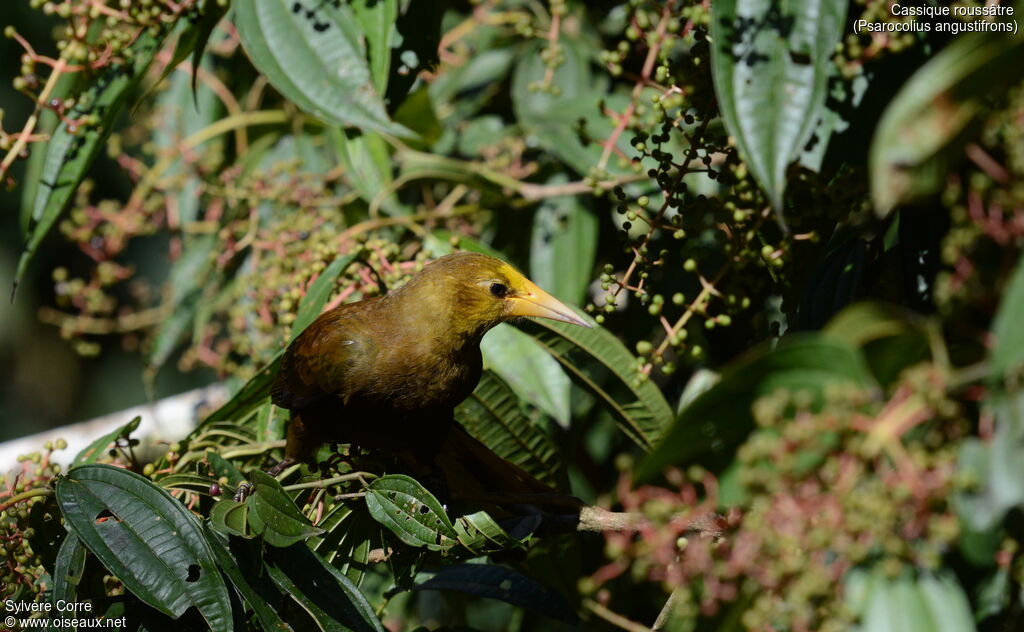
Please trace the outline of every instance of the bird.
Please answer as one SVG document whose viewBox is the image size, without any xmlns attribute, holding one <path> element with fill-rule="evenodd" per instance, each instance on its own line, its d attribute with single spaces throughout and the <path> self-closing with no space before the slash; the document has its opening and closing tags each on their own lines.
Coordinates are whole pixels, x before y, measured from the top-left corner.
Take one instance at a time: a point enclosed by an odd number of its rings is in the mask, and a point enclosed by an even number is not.
<svg viewBox="0 0 1024 632">
<path fill-rule="evenodd" d="M 500 323 L 524 317 L 539 317 L 590 328 L 588 323 L 505 261 L 475 252 L 457 252 L 428 263 L 404 285 L 384 295 L 337 306 L 321 314 L 291 342 L 284 353 L 270 393 L 273 404 L 290 411 L 283 464 L 314 461 L 316 450 L 325 443 L 350 444 L 396 456 L 421 468 L 439 468 L 444 475 L 443 488 L 456 489 L 470 485 L 474 493 L 545 493 L 553 491 L 518 467 L 498 457 L 453 420 L 455 407 L 472 393 L 481 378 L 483 367 L 480 342 L 486 332 Z"/>
</svg>

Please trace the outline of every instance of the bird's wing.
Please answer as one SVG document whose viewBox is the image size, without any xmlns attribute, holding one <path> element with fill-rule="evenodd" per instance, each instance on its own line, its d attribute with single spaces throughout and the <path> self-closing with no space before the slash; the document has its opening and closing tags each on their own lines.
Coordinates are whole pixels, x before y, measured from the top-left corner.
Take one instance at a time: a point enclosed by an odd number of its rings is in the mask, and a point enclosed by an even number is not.
<svg viewBox="0 0 1024 632">
<path fill-rule="evenodd" d="M 367 300 L 357 303 L 344 305 L 324 313 L 300 334 L 288 347 L 272 389 L 272 400 L 275 405 L 292 410 L 300 410 L 324 404 L 344 403 L 359 381 L 360 369 L 368 364 L 376 353 L 376 346 L 365 324 L 364 313 L 369 306 Z"/>
</svg>

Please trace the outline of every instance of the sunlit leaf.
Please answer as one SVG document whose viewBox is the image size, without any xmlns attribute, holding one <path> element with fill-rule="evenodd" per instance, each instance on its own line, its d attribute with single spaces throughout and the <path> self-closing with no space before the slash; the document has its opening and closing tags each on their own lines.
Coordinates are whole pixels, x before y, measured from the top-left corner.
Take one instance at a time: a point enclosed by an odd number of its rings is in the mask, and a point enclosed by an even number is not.
<svg viewBox="0 0 1024 632">
<path fill-rule="evenodd" d="M 265 75 L 276 89 L 305 111 L 328 122 L 400 135 L 409 132 L 388 118 L 381 95 L 374 86 L 355 16 L 348 4 L 307 0 L 236 0 L 233 4 L 234 18 L 243 46 L 257 69 Z"/>
<path fill-rule="evenodd" d="M 425 547 L 432 550 L 444 550 L 457 544 L 457 534 L 443 507 L 434 496 L 415 480 L 405 475 L 386 475 L 374 480 L 367 490 L 365 500 L 373 518 L 407 544 L 416 547 Z"/>
<path fill-rule="evenodd" d="M 712 21 L 710 30 L 712 75 L 722 117 L 742 156 L 777 211 L 781 211 L 786 181 L 786 169 L 799 155 L 823 112 L 832 57 L 843 33 L 847 4 L 844 0 L 795 0 L 782 4 L 768 0 L 717 0 L 712 6 Z"/>
</svg>

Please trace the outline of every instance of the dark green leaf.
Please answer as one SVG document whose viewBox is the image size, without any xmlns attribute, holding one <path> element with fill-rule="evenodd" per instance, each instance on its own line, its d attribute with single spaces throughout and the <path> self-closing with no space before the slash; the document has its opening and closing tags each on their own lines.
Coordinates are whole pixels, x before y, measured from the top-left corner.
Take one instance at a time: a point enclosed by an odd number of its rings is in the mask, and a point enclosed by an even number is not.
<svg viewBox="0 0 1024 632">
<path fill-rule="evenodd" d="M 405 475 L 386 475 L 374 480 L 367 490 L 365 500 L 372 517 L 410 546 L 427 548 L 433 550 L 442 550 L 450 548 L 456 544 L 457 534 L 443 507 L 434 496 L 415 480 Z"/>
<path fill-rule="evenodd" d="M 375 534 L 379 534 L 380 528 L 363 504 L 353 505 L 338 503 L 318 525 L 325 533 L 320 537 L 310 539 L 309 544 L 310 548 L 327 561 L 335 566 L 353 582 L 358 585 L 369 568 L 369 555 Z"/>
<path fill-rule="evenodd" d="M 230 631 L 233 625 L 227 589 L 213 559 L 213 554 L 197 519 L 167 492 L 141 476 L 113 466 L 91 464 L 74 467 L 56 482 L 56 496 L 69 530 L 137 597 L 150 606 L 172 617 L 178 618 L 190 607 L 196 607 L 212 629 Z"/>
<path fill-rule="evenodd" d="M 76 465 L 83 464 L 93 463 L 107 454 L 112 445 L 119 439 L 128 439 L 131 433 L 135 431 L 141 422 L 141 417 L 137 416 L 126 424 L 115 430 L 95 440 L 88 446 L 78 453 L 72 463 Z"/>
<path fill-rule="evenodd" d="M 722 117 L 750 170 L 767 194 L 775 209 L 781 212 L 786 180 L 786 169 L 799 155 L 823 112 L 832 57 L 843 33 L 847 4 L 844 0 L 795 0 L 782 4 L 768 0 L 716 0 L 712 7 L 711 40 L 712 75 Z"/>
<path fill-rule="evenodd" d="M 531 335 L 560 362 L 571 379 L 610 412 L 621 429 L 642 447 L 649 448 L 661 435 L 673 418 L 672 409 L 656 385 L 643 379 L 637 368 L 636 359 L 612 333 L 596 324 L 588 317 L 580 316 L 594 325 L 592 329 L 543 319 L 525 321 L 517 326 Z"/>
<path fill-rule="evenodd" d="M 207 450 L 204 459 L 212 471 L 212 474 L 215 478 L 226 477 L 230 486 L 236 487 L 245 480 L 242 474 L 228 461 L 215 452 Z"/>
<path fill-rule="evenodd" d="M 237 0 L 233 3 L 234 21 L 245 49 L 256 68 L 265 75 L 274 87 L 303 110 L 328 122 L 399 135 L 409 134 L 408 130 L 389 121 L 380 92 L 375 89 L 355 17 L 347 4 L 304 0 Z"/>
<path fill-rule="evenodd" d="M 154 37 L 145 29 L 130 47 L 134 54 L 131 62 L 113 63 L 106 68 L 102 77 L 91 84 L 76 100 L 76 105 L 66 113 L 66 120 L 59 123 L 45 147 L 35 149 L 47 152 L 39 177 L 39 185 L 35 196 L 31 220 L 27 232 L 27 242 L 19 259 L 15 276 L 15 287 L 23 276 L 36 251 L 68 205 L 91 164 L 103 146 L 134 87 L 145 73 L 159 48 L 162 37 Z M 73 121 L 93 114 L 99 116 L 99 124 L 71 130 L 67 121 Z"/>
<path fill-rule="evenodd" d="M 248 508 L 248 522 L 255 534 L 261 535 L 268 544 L 275 547 L 287 547 L 300 541 L 321 533 L 321 529 L 313 527 L 274 477 L 260 470 L 254 470 L 249 474 L 256 490 L 246 499 L 245 504 Z"/>
<path fill-rule="evenodd" d="M 1024 65 L 1017 63 L 1024 48 L 1024 37 L 1011 34 L 969 33 L 956 38 L 911 77 L 887 107 L 878 124 L 871 145 L 869 161 L 872 197 L 877 215 L 884 217 L 897 205 L 934 193 L 945 185 L 947 171 L 963 156 L 962 147 L 971 136 L 972 126 L 978 119 L 985 97 L 998 93 L 1024 76 Z"/>
<path fill-rule="evenodd" d="M 538 515 L 527 516 L 515 522 L 510 528 L 514 527 L 516 535 L 511 535 L 486 512 L 482 511 L 460 517 L 454 526 L 458 534 L 460 543 L 476 555 L 516 548 L 522 548 L 525 542 L 540 523 L 542 518 Z"/>
<path fill-rule="evenodd" d="M 458 406 L 455 413 L 456 419 L 474 437 L 502 458 L 517 465 L 536 478 L 555 487 L 560 479 L 560 467 L 555 446 L 546 432 L 538 424 L 523 413 L 515 395 L 499 377 L 490 371 L 484 371 L 479 384 L 470 397 Z"/>
<path fill-rule="evenodd" d="M 552 618 L 571 624 L 575 624 L 579 621 L 575 613 L 562 597 L 534 580 L 505 567 L 486 564 L 463 564 L 443 568 L 432 578 L 415 586 L 413 590 L 436 590 L 455 591 L 486 598 L 497 599 L 511 604 L 529 609 Z"/>
<path fill-rule="evenodd" d="M 285 549 L 269 549 L 266 553 L 266 568 L 275 584 L 284 592 L 289 595 L 316 620 L 317 624 L 325 631 L 385 632 L 368 601 L 344 574 L 325 562 L 302 543 Z"/>
<path fill-rule="evenodd" d="M 63 617 L 64 613 L 59 611 L 58 602 L 71 603 L 77 602 L 78 587 L 82 579 L 86 560 L 87 550 L 82 544 L 80 539 L 71 532 L 64 539 L 57 556 L 53 573 L 53 586 L 50 601 L 58 612 L 58 616 Z"/>
<path fill-rule="evenodd" d="M 754 426 L 751 408 L 756 399 L 782 389 L 792 392 L 802 391 L 813 395 L 816 405 L 820 405 L 826 387 L 842 384 L 863 388 L 872 388 L 872 382 L 862 356 L 850 346 L 824 337 L 807 336 L 784 339 L 775 350 L 763 347 L 748 353 L 722 372 L 720 380 L 686 407 L 667 431 L 659 444 L 642 463 L 636 474 L 637 482 L 648 481 L 667 466 L 685 464 L 710 451 L 712 456 L 730 454 L 730 449 L 742 442 Z"/>
<path fill-rule="evenodd" d="M 248 605 L 253 610 L 263 629 L 267 632 L 285 632 L 293 629 L 282 620 L 268 603 L 265 597 L 253 584 L 249 576 L 240 569 L 228 547 L 228 543 L 211 530 L 212 524 L 204 524 L 204 531 L 219 566 Z"/>
</svg>

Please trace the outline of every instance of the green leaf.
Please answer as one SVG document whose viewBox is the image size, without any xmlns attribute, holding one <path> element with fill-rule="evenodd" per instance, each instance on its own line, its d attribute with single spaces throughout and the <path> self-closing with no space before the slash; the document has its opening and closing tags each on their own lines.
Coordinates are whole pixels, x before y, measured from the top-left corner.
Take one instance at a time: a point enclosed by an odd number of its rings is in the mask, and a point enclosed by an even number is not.
<svg viewBox="0 0 1024 632">
<path fill-rule="evenodd" d="M 414 547 L 425 547 L 431 550 L 445 550 L 457 544 L 457 534 L 441 503 L 414 479 L 404 475 L 386 475 L 374 480 L 367 489 L 365 500 L 370 513 L 375 520 L 399 537 L 405 543 Z"/>
<path fill-rule="evenodd" d="M 296 337 L 319 316 L 332 293 L 336 280 L 356 259 L 355 255 L 349 254 L 337 258 L 321 272 L 306 292 L 299 304 L 298 310 L 292 329 L 292 340 Z"/>
<path fill-rule="evenodd" d="M 246 516 L 254 534 L 261 535 L 268 544 L 275 547 L 288 547 L 300 541 L 322 533 L 322 529 L 312 526 L 275 478 L 260 470 L 255 470 L 250 473 L 251 480 L 255 487 L 255 492 L 247 497 L 245 503 L 249 510 Z M 228 526 L 233 528 L 238 522 Z"/>
<path fill-rule="evenodd" d="M 961 587 L 951 574 L 923 574 L 916 579 L 907 574 L 894 578 L 889 578 L 880 570 L 866 571 L 858 569 L 851 572 L 847 582 L 847 602 L 852 611 L 859 615 L 860 625 L 853 630 L 863 632 L 968 632 L 976 629 L 972 618 L 968 601 Z"/>
<path fill-rule="evenodd" d="M 310 539 L 309 546 L 321 557 L 335 566 L 353 582 L 358 585 L 369 568 L 369 556 L 375 534 L 379 534 L 379 527 L 363 504 L 353 505 L 337 503 L 318 525 L 326 532 L 320 537 Z"/>
<path fill-rule="evenodd" d="M 399 135 L 408 135 L 409 131 L 389 120 L 381 95 L 374 86 L 370 69 L 365 58 L 356 18 L 348 4 L 307 0 L 234 0 L 234 18 L 243 46 L 255 66 L 277 90 L 303 110 L 327 122 Z"/>
<path fill-rule="evenodd" d="M 711 69 L 722 117 L 741 154 L 778 213 L 782 210 L 787 168 L 799 155 L 823 113 L 832 56 L 843 33 L 847 4 L 844 0 L 795 0 L 781 4 L 770 0 L 716 0 L 712 7 L 711 39 Z"/>
<path fill-rule="evenodd" d="M 454 525 L 459 537 L 459 543 L 478 556 L 488 553 L 518 548 L 522 548 L 529 537 L 540 524 L 543 519 L 538 515 L 525 516 L 513 524 L 516 535 L 510 534 L 487 513 L 482 511 L 459 517 Z"/>
<path fill-rule="evenodd" d="M 229 631 L 234 628 L 227 589 L 215 563 L 212 551 L 196 518 L 179 502 L 162 489 L 143 477 L 123 469 L 105 465 L 92 464 L 73 467 L 66 476 L 56 479 L 56 496 L 68 529 L 140 600 L 171 617 L 178 618 L 190 607 L 196 607 L 212 629 Z"/>
<path fill-rule="evenodd" d="M 849 345 L 821 336 L 802 336 L 782 340 L 777 348 L 761 347 L 745 355 L 723 371 L 718 382 L 699 396 L 679 414 L 658 445 L 641 464 L 636 473 L 637 483 L 648 481 L 668 466 L 686 464 L 709 451 L 714 456 L 732 454 L 731 450 L 745 439 L 754 426 L 751 408 L 756 399 L 782 389 L 792 392 L 802 391 L 812 394 L 817 406 L 821 403 L 825 390 L 832 386 L 844 384 L 860 388 L 871 388 L 873 384 L 861 355 Z"/>
<path fill-rule="evenodd" d="M 215 452 L 207 450 L 204 459 L 212 471 L 212 475 L 216 478 L 227 477 L 229 486 L 236 487 L 245 480 L 242 475 L 235 466 Z"/>
<path fill-rule="evenodd" d="M 67 207 L 90 166 L 103 147 L 129 96 L 150 65 L 160 46 L 163 36 L 154 37 L 145 29 L 130 47 L 134 54 L 131 62 L 113 63 L 106 68 L 103 75 L 90 84 L 82 94 L 76 95 L 76 105 L 65 114 L 66 120 L 60 122 L 45 146 L 35 150 L 47 152 L 41 170 L 31 218 L 26 232 L 27 241 L 19 259 L 15 275 L 15 290 L 40 245 Z M 72 121 L 94 114 L 100 118 L 96 125 L 84 126 L 71 132 L 67 121 Z"/>
<path fill-rule="evenodd" d="M 344 574 L 325 562 L 303 544 L 297 544 L 286 549 L 267 549 L 266 554 L 266 569 L 274 583 L 285 593 L 291 596 L 318 624 L 325 631 L 385 632 L 372 607 L 363 595 Z"/>
<path fill-rule="evenodd" d="M 1018 262 L 1008 282 L 992 325 L 992 330 L 995 340 L 990 357 L 990 377 L 994 380 L 1002 380 L 1021 375 L 1024 370 L 1024 327 L 1020 326 L 1019 318 L 1024 311 L 1024 256 Z"/>
<path fill-rule="evenodd" d="M 226 535 L 233 535 L 245 538 L 252 538 L 258 535 L 250 531 L 248 517 L 249 508 L 247 504 L 228 499 L 224 499 L 215 503 L 209 512 L 209 523 L 211 528 Z"/>
<path fill-rule="evenodd" d="M 219 534 L 214 532 L 211 524 L 207 523 L 203 525 L 205 534 L 219 566 L 246 603 L 253 611 L 263 629 L 267 632 L 290 632 L 293 628 L 283 621 L 269 604 L 266 598 L 254 584 L 249 575 L 243 572 L 230 551 L 228 544 Z"/>
<path fill-rule="evenodd" d="M 529 139 L 555 155 L 578 173 L 586 174 L 599 163 L 604 152 L 603 142 L 614 133 L 615 122 L 605 114 L 604 108 L 622 113 L 629 105 L 629 97 L 619 94 L 608 94 L 606 86 L 590 71 L 597 52 L 586 39 L 564 36 L 558 42 L 566 60 L 555 69 L 551 83 L 558 88 L 557 94 L 530 88 L 536 83 L 543 82 L 549 70 L 540 53 L 544 44 L 533 42 L 519 49 L 511 90 L 516 119 Z M 614 148 L 623 155 L 631 156 L 636 153 L 628 144 L 628 134 L 620 134 Z M 623 167 L 612 157 L 603 168 L 613 173 L 625 173 L 629 167 Z"/>
<path fill-rule="evenodd" d="M 378 195 L 383 191 L 388 191 L 393 185 L 392 162 L 387 143 L 378 133 L 364 131 L 360 132 L 335 129 L 329 131 L 340 163 L 345 167 L 344 178 L 368 205 L 378 203 L 385 212 L 392 215 L 408 214 L 409 209 L 401 203 L 393 192 L 389 193 L 377 202 Z"/>
<path fill-rule="evenodd" d="M 661 435 L 673 418 L 672 409 L 656 385 L 643 379 L 637 368 L 637 360 L 615 336 L 588 317 L 580 316 L 593 325 L 592 329 L 545 319 L 524 321 L 517 326 L 531 335 L 560 363 L 574 383 L 590 394 L 609 411 L 621 429 L 642 447 L 649 448 Z"/>
<path fill-rule="evenodd" d="M 954 503 L 961 520 L 974 531 L 986 531 L 995 527 L 1001 522 L 1007 511 L 1024 503 L 1024 392 L 1012 395 L 998 394 L 987 403 L 995 417 L 995 434 L 988 443 L 974 437 L 969 437 L 961 444 L 958 462 L 959 475 L 972 483 L 968 489 L 954 497 Z"/>
<path fill-rule="evenodd" d="M 597 217 L 582 204 L 582 196 L 564 196 L 546 199 L 535 212 L 533 223 L 530 256 L 530 278 L 538 285 L 562 300 L 578 304 L 585 302 L 587 286 L 591 283 L 597 244 L 598 224 Z M 548 184 L 562 184 L 568 179 L 564 175 L 551 180 Z"/>
<path fill-rule="evenodd" d="M 190 331 L 207 278 L 214 266 L 216 248 L 220 246 L 215 234 L 208 234 L 186 242 L 181 255 L 171 267 L 168 282 L 169 291 L 163 305 L 170 316 L 157 325 L 153 346 L 148 355 L 148 367 L 151 372 L 161 367 L 182 340 Z"/>
<path fill-rule="evenodd" d="M 88 446 L 78 453 L 72 463 L 74 465 L 93 463 L 107 454 L 112 445 L 119 439 L 128 439 L 131 433 L 136 430 L 141 422 L 141 417 L 137 416 L 129 422 L 115 430 L 95 440 Z"/>
<path fill-rule="evenodd" d="M 58 616 L 64 619 L 64 614 L 57 606 L 58 602 L 71 603 L 78 602 L 78 587 L 82 579 L 85 568 L 87 550 L 79 538 L 70 532 L 64 539 L 59 550 L 54 566 L 52 591 L 50 595 L 50 601 L 58 612 Z"/>
<path fill-rule="evenodd" d="M 366 39 L 372 78 L 378 94 L 386 94 L 391 61 L 391 52 L 397 32 L 395 25 L 398 15 L 398 0 L 352 0 L 351 5 L 361 30 Z"/>
<path fill-rule="evenodd" d="M 529 609 L 557 620 L 574 625 L 578 623 L 578 617 L 565 600 L 557 593 L 547 588 L 535 580 L 505 567 L 487 564 L 462 564 L 443 568 L 430 579 L 414 586 L 412 590 L 438 590 L 453 591 L 498 600 Z"/>
<path fill-rule="evenodd" d="M 558 362 L 528 335 L 508 324 L 500 324 L 486 334 L 480 344 L 484 360 L 484 367 L 500 375 L 520 398 L 536 406 L 564 427 L 568 427 L 570 420 L 569 400 L 570 380 Z"/>
<path fill-rule="evenodd" d="M 485 370 L 477 387 L 469 397 L 456 408 L 455 415 L 457 421 L 475 438 L 502 458 L 517 465 L 536 478 L 552 486 L 557 486 L 561 473 L 556 449 L 549 435 L 533 420 L 524 414 L 514 393 L 496 374 Z"/>
<path fill-rule="evenodd" d="M 192 473 L 185 473 L 183 472 L 170 474 L 161 478 L 156 482 L 161 487 L 168 490 L 185 490 L 204 495 L 210 497 L 210 488 L 212 484 L 216 483 L 216 479 L 210 477 Z"/>
<path fill-rule="evenodd" d="M 972 135 L 972 129 L 987 97 L 1001 92 L 1024 76 L 1024 66 L 1018 62 L 1024 47 L 1024 35 L 985 33 L 970 33 L 957 37 L 912 76 L 888 105 L 878 124 L 871 145 L 869 160 L 871 192 L 877 214 L 883 218 L 897 205 L 935 193 L 945 185 L 947 171 L 963 157 L 962 147 Z"/>
</svg>

